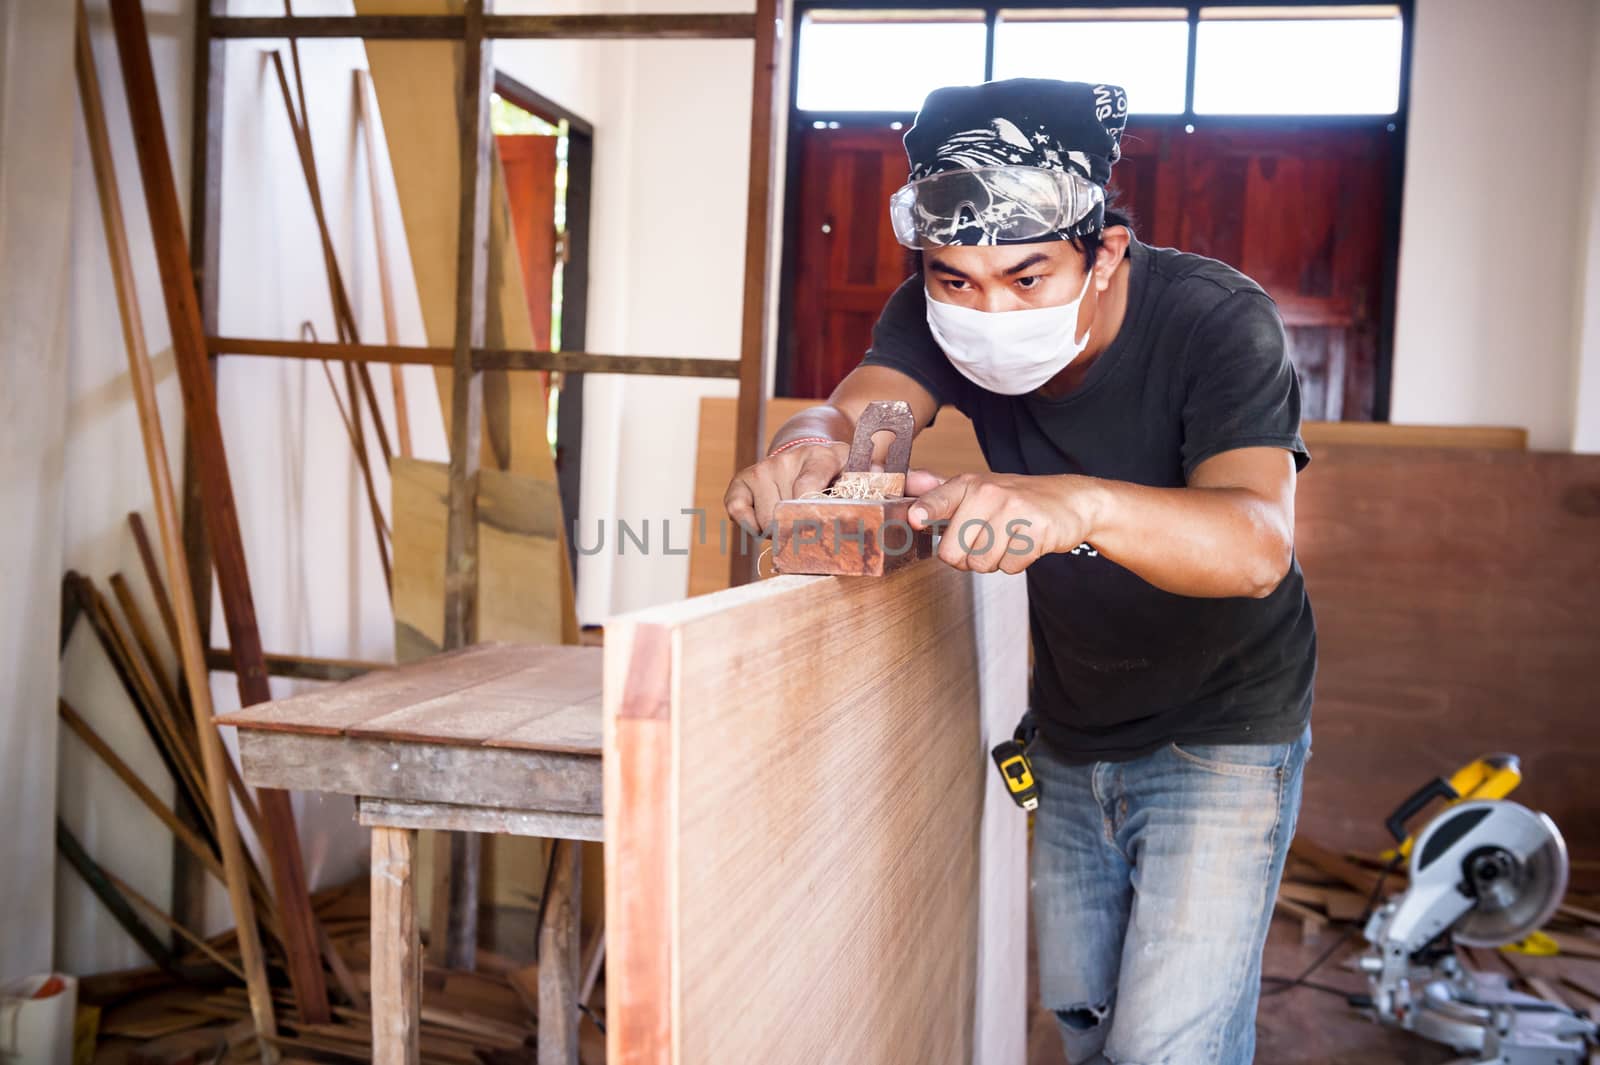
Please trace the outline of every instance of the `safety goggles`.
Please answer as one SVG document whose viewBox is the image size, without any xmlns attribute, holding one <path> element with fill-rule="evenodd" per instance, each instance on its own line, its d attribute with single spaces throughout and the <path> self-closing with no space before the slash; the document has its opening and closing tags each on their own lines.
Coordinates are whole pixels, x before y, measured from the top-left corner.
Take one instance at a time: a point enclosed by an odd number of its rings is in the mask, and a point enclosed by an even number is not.
<svg viewBox="0 0 1600 1065">
<path fill-rule="evenodd" d="M 1076 173 L 1028 166 L 997 166 L 948 170 L 910 182 L 890 198 L 891 219 L 897 242 L 909 248 L 963 244 L 991 244 L 1045 239 L 1071 227 L 1104 203 L 1104 189 Z"/>
</svg>

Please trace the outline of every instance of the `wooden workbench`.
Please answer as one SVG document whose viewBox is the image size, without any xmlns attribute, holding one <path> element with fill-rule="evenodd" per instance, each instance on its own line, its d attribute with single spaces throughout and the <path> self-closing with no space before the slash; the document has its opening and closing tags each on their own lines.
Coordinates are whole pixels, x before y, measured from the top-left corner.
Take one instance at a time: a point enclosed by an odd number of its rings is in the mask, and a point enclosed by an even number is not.
<svg viewBox="0 0 1600 1065">
<path fill-rule="evenodd" d="M 291 698 L 248 707 L 219 717 L 220 723 L 237 727 L 244 778 L 254 786 L 352 795 L 358 799 L 358 821 L 372 828 L 372 1001 L 374 1062 L 416 1063 L 421 977 L 415 878 L 416 830 L 425 828 L 585 840 L 601 840 L 601 649 L 588 647 L 482 644 Z M 538 1057 L 540 1065 L 576 1065 L 579 848 L 560 847 L 540 934 Z"/>
</svg>

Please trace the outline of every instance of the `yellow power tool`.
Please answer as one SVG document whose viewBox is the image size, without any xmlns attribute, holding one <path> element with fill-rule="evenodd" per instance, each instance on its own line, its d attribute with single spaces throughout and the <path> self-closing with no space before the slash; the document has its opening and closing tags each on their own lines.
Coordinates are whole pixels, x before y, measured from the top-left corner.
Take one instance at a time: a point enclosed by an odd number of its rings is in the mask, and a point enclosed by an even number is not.
<svg viewBox="0 0 1600 1065">
<path fill-rule="evenodd" d="M 1387 829 L 1399 843 L 1397 849 L 1386 851 L 1382 856 L 1385 861 L 1393 860 L 1396 854 L 1409 858 L 1414 838 L 1405 831 L 1404 824 L 1435 798 L 1446 799 L 1446 808 L 1468 800 L 1503 798 L 1516 788 L 1521 780 L 1520 764 L 1516 755 L 1500 753 L 1486 755 L 1460 768 L 1448 778 L 1438 777 L 1427 783 L 1397 808 L 1386 823 Z"/>
</svg>

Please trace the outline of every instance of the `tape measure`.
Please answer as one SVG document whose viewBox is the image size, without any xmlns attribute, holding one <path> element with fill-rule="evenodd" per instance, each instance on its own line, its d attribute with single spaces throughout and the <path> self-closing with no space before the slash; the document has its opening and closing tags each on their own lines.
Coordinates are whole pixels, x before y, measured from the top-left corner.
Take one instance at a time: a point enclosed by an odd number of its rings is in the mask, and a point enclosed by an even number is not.
<svg viewBox="0 0 1600 1065">
<path fill-rule="evenodd" d="M 1027 811 L 1034 811 L 1038 805 L 1040 789 L 1027 754 L 1027 748 L 1036 731 L 1029 712 L 1019 723 L 1012 738 L 995 746 L 991 753 L 1009 795 L 1018 806 Z"/>
</svg>

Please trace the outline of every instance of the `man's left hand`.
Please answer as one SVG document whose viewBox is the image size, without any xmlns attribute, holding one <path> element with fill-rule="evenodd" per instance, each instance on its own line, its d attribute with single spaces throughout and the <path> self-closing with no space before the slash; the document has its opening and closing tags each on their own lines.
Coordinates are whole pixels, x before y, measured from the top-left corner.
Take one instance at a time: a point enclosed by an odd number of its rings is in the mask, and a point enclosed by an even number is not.
<svg viewBox="0 0 1600 1065">
<path fill-rule="evenodd" d="M 918 469 L 908 474 L 906 494 L 920 497 L 908 513 L 914 529 L 936 528 L 941 533 L 937 556 L 955 568 L 980 572 L 1019 573 L 1044 554 L 1071 550 L 1090 539 L 1098 490 L 1095 479 L 1071 475 L 1031 476 L 1008 474 L 964 474 L 946 480 Z"/>
</svg>

